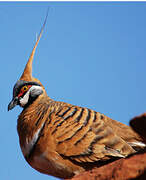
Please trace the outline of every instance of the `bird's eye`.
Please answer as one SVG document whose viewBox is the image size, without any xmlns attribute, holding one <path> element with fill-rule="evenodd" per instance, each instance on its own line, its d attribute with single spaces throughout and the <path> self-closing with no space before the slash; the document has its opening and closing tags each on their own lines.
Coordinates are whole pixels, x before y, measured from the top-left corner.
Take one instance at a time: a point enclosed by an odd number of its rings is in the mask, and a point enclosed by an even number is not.
<svg viewBox="0 0 146 180">
<path fill-rule="evenodd" d="M 27 86 L 23 86 L 21 89 L 21 91 L 25 92 L 30 88 Z"/>
<path fill-rule="evenodd" d="M 31 86 L 32 85 L 26 85 L 22 87 L 18 95 L 18 97 L 21 97 L 24 93 L 28 91 Z"/>
</svg>

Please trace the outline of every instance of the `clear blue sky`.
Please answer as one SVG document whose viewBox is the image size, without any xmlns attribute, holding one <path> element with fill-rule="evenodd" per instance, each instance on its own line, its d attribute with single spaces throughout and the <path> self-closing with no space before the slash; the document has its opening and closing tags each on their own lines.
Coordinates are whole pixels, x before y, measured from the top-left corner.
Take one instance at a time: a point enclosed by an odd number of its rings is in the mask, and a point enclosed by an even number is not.
<svg viewBox="0 0 146 180">
<path fill-rule="evenodd" d="M 0 2 L 0 60 L 1 64 L 0 69 L 0 75 L 1 79 L 0 88 L 0 97 L 1 101 L 0 106 L 0 117 L 1 122 L 0 131 L 1 146 L 0 151 L 1 155 L 0 172 L 0 179 L 5 180 L 24 180 L 28 179 L 43 180 L 51 180 L 56 179 L 39 173 L 30 167 L 24 159 L 20 149 L 16 127 L 17 123 L 17 116 L 22 110 L 19 106 L 10 112 L 7 112 L 7 106 L 12 97 L 12 92 L 13 86 L 20 76 L 22 72 L 35 42 L 36 35 L 39 31 L 44 19 L 48 5 L 50 6 L 50 10 L 48 19 L 45 30 L 36 52 L 33 67 L 33 75 L 41 80 L 46 89 L 49 96 L 54 99 L 89 108 L 101 112 L 114 119 L 127 124 L 131 118 L 145 112 L 146 108 L 146 3 L 130 3 L 85 2 L 40 2 L 20 2 Z"/>
</svg>

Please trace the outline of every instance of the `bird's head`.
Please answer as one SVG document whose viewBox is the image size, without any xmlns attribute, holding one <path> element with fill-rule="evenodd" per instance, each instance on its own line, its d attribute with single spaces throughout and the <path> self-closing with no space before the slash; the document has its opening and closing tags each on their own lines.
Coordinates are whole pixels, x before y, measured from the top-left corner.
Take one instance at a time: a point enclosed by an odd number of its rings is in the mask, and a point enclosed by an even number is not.
<svg viewBox="0 0 146 180">
<path fill-rule="evenodd" d="M 48 12 L 47 13 L 46 18 L 42 27 L 40 33 L 32 51 L 32 52 L 25 67 L 22 75 L 19 80 L 18 80 L 14 86 L 13 91 L 13 96 L 12 100 L 9 104 L 8 106 L 8 110 L 9 110 L 13 109 L 16 105 L 20 105 L 21 107 L 25 107 L 31 103 L 39 96 L 44 93 L 44 94 L 46 93 L 45 89 L 39 80 L 33 77 L 32 76 L 32 65 L 33 59 L 35 52 L 37 46 L 42 34 L 44 28 L 46 23 Z"/>
<path fill-rule="evenodd" d="M 21 107 L 25 107 L 32 103 L 37 97 L 44 93 L 46 93 L 44 87 L 41 85 L 42 84 L 36 81 L 32 81 L 18 80 L 14 86 L 13 91 L 13 97 L 11 101 L 8 106 L 8 110 L 9 110 L 13 109 L 16 105 L 20 105 Z"/>
</svg>

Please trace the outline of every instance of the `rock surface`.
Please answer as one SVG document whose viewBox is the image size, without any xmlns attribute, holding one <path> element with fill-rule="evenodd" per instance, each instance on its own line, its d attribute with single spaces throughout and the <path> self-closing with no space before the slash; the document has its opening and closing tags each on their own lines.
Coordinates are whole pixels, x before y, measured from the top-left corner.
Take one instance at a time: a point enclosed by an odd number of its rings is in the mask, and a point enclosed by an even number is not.
<svg viewBox="0 0 146 180">
<path fill-rule="evenodd" d="M 140 152 L 129 157 L 124 159 L 123 158 L 108 164 L 98 168 L 95 168 L 89 171 L 87 171 L 83 173 L 72 178 L 72 180 L 146 180 L 146 149 L 142 151 L 144 152 Z M 140 116 L 133 118 L 130 122 L 131 127 L 138 133 L 140 134 L 145 141 L 146 143 L 146 113 L 145 113 Z"/>
<path fill-rule="evenodd" d="M 130 125 L 140 136 L 141 134 L 141 136 L 144 140 L 146 143 L 146 113 L 143 114 L 134 118 L 130 121 Z"/>
</svg>

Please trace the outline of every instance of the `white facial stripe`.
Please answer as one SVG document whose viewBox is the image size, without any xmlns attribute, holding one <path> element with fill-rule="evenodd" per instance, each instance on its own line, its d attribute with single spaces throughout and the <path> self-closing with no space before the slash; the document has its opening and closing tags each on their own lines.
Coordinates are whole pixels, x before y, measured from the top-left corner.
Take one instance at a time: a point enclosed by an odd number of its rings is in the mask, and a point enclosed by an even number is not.
<svg viewBox="0 0 146 180">
<path fill-rule="evenodd" d="M 32 97 L 34 93 L 36 96 L 38 92 L 42 91 L 42 87 L 40 86 L 33 85 L 29 90 L 31 91 L 31 92 Z"/>
<path fill-rule="evenodd" d="M 29 97 L 30 93 L 30 91 L 31 87 L 24 96 L 23 98 L 20 98 L 20 103 L 22 107 L 26 105 L 28 102 Z"/>
<path fill-rule="evenodd" d="M 40 91 L 42 91 L 42 87 L 41 86 L 33 85 L 27 92 L 22 99 L 21 97 L 20 100 L 20 104 L 23 108 L 28 102 L 29 99 L 30 93 L 32 97 L 39 95 Z"/>
</svg>

